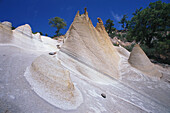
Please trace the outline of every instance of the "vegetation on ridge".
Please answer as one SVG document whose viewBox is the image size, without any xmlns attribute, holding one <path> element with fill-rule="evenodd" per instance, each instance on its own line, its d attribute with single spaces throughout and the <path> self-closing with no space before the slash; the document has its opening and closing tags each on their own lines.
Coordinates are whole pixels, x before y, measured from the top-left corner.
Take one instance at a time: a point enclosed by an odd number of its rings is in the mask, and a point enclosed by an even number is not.
<svg viewBox="0 0 170 113">
<path fill-rule="evenodd" d="M 108 35 L 112 37 L 110 38 L 118 37 L 120 40 L 125 41 L 131 41 L 131 42 L 135 40 L 136 42 L 140 44 L 142 48 L 149 57 L 157 60 L 160 62 L 162 62 L 170 64 L 170 3 L 164 3 L 160 1 L 156 1 L 158 2 L 150 3 L 149 6 L 143 9 L 142 8 L 138 9 L 133 13 L 133 18 L 132 16 L 131 20 L 127 20 L 127 15 L 124 15 L 120 22 L 118 23 L 122 24 L 122 28 L 125 29 L 120 31 L 119 33 L 117 29 L 116 32 L 110 32 L 113 33 Z"/>
<path fill-rule="evenodd" d="M 57 28 L 57 31 L 55 33 L 57 34 L 54 36 L 58 36 L 62 35 L 60 32 L 61 29 L 65 29 L 67 25 L 65 21 L 63 21 L 65 20 L 59 17 L 55 17 L 50 19 L 49 20 L 49 25 L 51 25 L 51 27 Z"/>
</svg>

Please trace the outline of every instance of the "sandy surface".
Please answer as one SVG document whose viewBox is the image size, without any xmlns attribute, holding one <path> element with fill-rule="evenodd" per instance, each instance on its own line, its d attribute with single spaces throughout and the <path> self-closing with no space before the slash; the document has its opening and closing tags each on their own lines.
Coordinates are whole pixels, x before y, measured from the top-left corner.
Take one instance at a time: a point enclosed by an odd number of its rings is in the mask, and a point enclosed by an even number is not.
<svg viewBox="0 0 170 113">
<path fill-rule="evenodd" d="M 72 110 L 66 111 L 53 106 L 40 97 L 34 92 L 24 76 L 24 73 L 26 69 L 32 62 L 36 57 L 43 53 L 38 53 L 29 51 L 25 51 L 16 47 L 12 46 L 0 46 L 0 54 L 1 52 L 0 59 L 1 59 L 0 72 L 1 77 L 0 82 L 0 112 L 6 112 L 4 111 L 15 113 L 54 113 L 80 113 L 80 112 L 84 113 L 88 112 L 95 113 L 93 112 L 100 113 L 113 113 L 119 112 L 123 113 L 150 112 L 158 112 L 163 111 L 164 113 L 169 112 L 168 105 L 164 105 L 160 104 L 161 102 L 151 96 L 146 96 L 128 87 L 123 87 L 125 86 L 119 83 L 120 82 L 113 81 L 113 84 L 104 84 L 106 83 L 101 84 L 94 82 L 83 76 L 73 73 L 74 70 L 70 70 L 71 74 L 71 78 L 73 82 L 80 90 L 83 95 L 84 102 L 76 110 Z M 101 93 L 106 94 L 106 98 L 101 97 Z M 166 93 L 162 88 L 165 94 L 169 93 L 169 89 Z M 145 87 L 142 88 L 146 89 Z"/>
</svg>

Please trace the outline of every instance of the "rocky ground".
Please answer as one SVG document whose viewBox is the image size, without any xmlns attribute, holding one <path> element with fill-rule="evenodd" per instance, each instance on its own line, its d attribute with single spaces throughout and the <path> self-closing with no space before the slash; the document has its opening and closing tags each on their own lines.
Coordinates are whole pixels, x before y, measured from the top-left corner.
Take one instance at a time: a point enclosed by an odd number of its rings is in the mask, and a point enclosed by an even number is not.
<svg viewBox="0 0 170 113">
<path fill-rule="evenodd" d="M 5 113 L 36 113 L 57 113 L 61 112 L 66 113 L 78 113 L 82 112 L 87 113 L 85 112 L 92 113 L 97 112 L 107 113 L 118 112 L 125 113 L 130 112 L 128 113 L 143 112 L 169 112 L 169 90 L 170 88 L 168 84 L 163 82 L 154 82 L 150 80 L 143 81 L 131 80 L 130 78 L 126 79 L 122 78 L 122 81 L 126 81 L 130 84 L 134 84 L 135 88 L 132 89 L 126 85 L 125 86 L 120 82 L 114 81 L 116 80 L 111 80 L 113 84 L 102 82 L 104 83 L 97 83 L 81 75 L 73 73 L 74 70 L 69 70 L 71 74 L 71 78 L 75 86 L 77 86 L 81 92 L 83 96 L 83 102 L 77 109 L 73 110 L 69 110 L 65 111 L 50 104 L 36 94 L 24 76 L 27 67 L 31 65 L 32 61 L 41 54 L 49 54 L 42 52 L 38 53 L 34 51 L 26 51 L 20 48 L 13 46 L 7 46 L 1 45 L 0 54 L 1 52 L 0 59 L 1 59 L 0 66 L 1 71 L 0 72 L 1 77 L 0 82 L 0 112 Z M 104 99 L 101 95 L 103 93 L 107 96 Z M 136 88 L 140 90 L 134 90 Z"/>
<path fill-rule="evenodd" d="M 87 11 L 85 9 L 85 14 L 80 15 L 78 13 L 75 20 L 66 35 L 66 41 L 64 44 L 43 36 L 37 35 L 33 35 L 29 25 L 25 25 L 20 27 L 15 30 L 8 29 L 6 26 L 11 24 L 7 22 L 0 25 L 0 93 L 0 113 L 146 113 L 150 112 L 157 113 L 170 113 L 170 86 L 169 82 L 170 72 L 169 68 L 151 64 L 151 61 L 141 62 L 143 59 L 136 60 L 142 65 L 135 67 L 135 62 L 129 63 L 129 58 L 131 54 L 125 49 L 121 47 L 114 47 L 110 45 L 111 43 L 105 33 L 101 19 L 99 19 L 98 27 L 94 28 L 88 17 Z M 157 70 L 153 72 L 161 73 L 161 79 L 159 75 L 154 77 L 154 74 L 149 72 L 150 67 L 144 70 L 136 68 L 147 64 L 151 66 L 153 70 Z M 60 50 L 56 47 L 63 44 Z M 139 52 L 139 56 L 142 56 L 144 52 Z M 77 31 L 81 23 L 81 30 Z M 90 30 L 88 35 L 84 32 Z M 88 39 L 90 33 L 91 43 Z M 82 24 L 85 20 L 88 24 Z M 102 47 L 109 47 L 103 50 Z M 41 57 L 42 54 L 48 57 Z M 106 36 L 106 40 L 101 38 Z M 106 55 L 100 54 L 98 53 L 106 53 Z M 110 57 L 115 59 L 108 60 Z M 135 55 L 135 59 L 139 57 Z M 148 59 L 146 55 L 144 59 Z M 96 43 L 97 46 L 92 45 Z M 70 100 L 68 97 L 71 95 Z M 112 67 L 112 62 L 114 66 Z M 80 93 L 75 93 L 77 91 Z"/>
</svg>

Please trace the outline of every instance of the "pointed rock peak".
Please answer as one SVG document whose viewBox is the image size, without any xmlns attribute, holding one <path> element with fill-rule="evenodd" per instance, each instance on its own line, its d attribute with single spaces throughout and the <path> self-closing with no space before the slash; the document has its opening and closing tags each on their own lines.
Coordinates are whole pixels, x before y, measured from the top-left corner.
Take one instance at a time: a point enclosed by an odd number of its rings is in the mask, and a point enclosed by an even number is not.
<svg viewBox="0 0 170 113">
<path fill-rule="evenodd" d="M 138 44 L 136 44 L 133 49 L 128 60 L 131 65 L 135 65 L 133 66 L 135 67 L 140 65 L 141 67 L 142 65 L 145 66 L 146 64 L 144 63 L 148 62 L 146 63 L 151 63 L 149 59 L 144 52 L 140 47 Z"/>
<path fill-rule="evenodd" d="M 98 19 L 97 17 L 98 22 L 95 28 L 97 28 L 95 29 L 101 33 L 105 33 L 103 34 L 108 35 L 103 24 L 103 23 L 102 19 L 98 17 Z"/>
<path fill-rule="evenodd" d="M 2 22 L 2 25 L 4 25 L 8 27 L 12 27 L 12 23 L 7 21 Z"/>
<path fill-rule="evenodd" d="M 79 17 L 80 16 L 79 11 L 79 9 L 76 14 L 76 17 Z"/>
<path fill-rule="evenodd" d="M 84 8 L 84 12 L 85 10 L 84 14 L 79 14 L 79 11 L 77 11 L 77 13 L 75 17 L 73 22 L 74 22 L 77 21 L 75 22 L 79 21 L 81 21 L 79 20 L 85 18 L 85 20 L 89 21 L 88 12 L 87 13 L 87 8 Z"/>
<path fill-rule="evenodd" d="M 97 19 L 100 24 L 103 24 L 103 20 L 102 22 L 101 18 L 98 17 Z"/>
<path fill-rule="evenodd" d="M 30 25 L 28 24 L 24 24 L 26 25 L 22 25 L 16 28 L 16 29 L 21 30 L 26 29 L 32 31 Z"/>
<path fill-rule="evenodd" d="M 140 44 L 137 44 L 133 47 L 141 49 L 139 45 Z"/>
<path fill-rule="evenodd" d="M 20 26 L 15 29 L 15 31 L 18 31 L 32 38 L 32 32 L 31 28 L 29 24 L 25 24 L 25 25 Z"/>
<path fill-rule="evenodd" d="M 115 78 L 119 78 L 119 71 L 118 67 L 120 58 L 117 51 L 113 46 L 113 45 L 110 40 L 110 38 L 104 28 L 102 20 L 98 17 L 99 22 L 98 29 L 97 29 L 93 26 L 91 21 L 87 14 L 87 11 L 85 7 L 85 13 L 80 16 L 75 18 L 69 29 L 66 34 L 67 39 L 63 45 L 62 46 L 59 53 L 58 54 L 58 58 L 63 61 L 63 55 L 65 54 L 69 55 L 69 59 L 74 57 L 75 63 L 74 65 L 73 62 L 69 62 L 72 69 L 76 69 L 76 71 L 83 73 L 83 74 L 91 79 L 95 78 L 94 76 L 92 77 L 88 71 L 88 74 L 86 68 L 89 67 L 94 71 L 95 70 L 106 74 L 110 76 Z M 84 67 L 82 67 L 82 63 Z"/>
<path fill-rule="evenodd" d="M 147 58 L 147 59 L 150 63 L 150 60 L 149 59 L 141 48 L 139 44 L 136 44 L 133 49 L 131 53 L 132 54 L 140 53 L 143 57 Z"/>
<path fill-rule="evenodd" d="M 141 71 L 147 75 L 152 76 L 150 77 L 155 77 L 159 78 L 162 77 L 162 74 L 158 71 L 154 65 L 154 64 L 151 63 L 149 59 L 144 52 L 140 47 L 138 44 L 136 44 L 133 49 L 131 53 L 130 52 L 130 56 L 128 60 L 128 61 L 131 65 L 132 66 L 136 68 Z"/>
<path fill-rule="evenodd" d="M 84 14 L 88 16 L 87 8 L 85 6 L 84 10 Z"/>
<path fill-rule="evenodd" d="M 11 30 L 12 28 L 12 23 L 7 21 L 3 21 L 5 22 L 0 23 L 0 26 L 4 26 L 2 27 L 8 30 Z"/>
<path fill-rule="evenodd" d="M 30 30 L 31 28 L 29 24 L 25 24 L 24 26 L 29 28 Z"/>
</svg>

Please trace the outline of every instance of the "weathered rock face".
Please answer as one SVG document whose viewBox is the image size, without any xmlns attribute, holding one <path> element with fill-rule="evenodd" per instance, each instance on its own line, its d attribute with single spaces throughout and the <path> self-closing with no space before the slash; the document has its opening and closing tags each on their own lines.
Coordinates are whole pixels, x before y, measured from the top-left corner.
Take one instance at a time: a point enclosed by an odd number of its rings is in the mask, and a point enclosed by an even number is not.
<svg viewBox="0 0 170 113">
<path fill-rule="evenodd" d="M 38 81 L 43 83 L 47 85 L 44 86 L 49 88 L 49 90 L 54 91 L 54 90 L 57 91 L 64 93 L 67 93 L 69 94 L 69 97 L 65 99 L 68 99 L 75 95 L 72 94 L 73 90 L 74 92 L 74 87 L 73 83 L 72 83 L 70 78 L 69 73 L 68 71 L 63 69 L 59 61 L 56 60 L 56 59 L 46 55 L 41 55 L 40 57 L 36 58 L 34 62 L 33 62 L 31 67 L 32 71 L 36 72 L 38 74 L 32 74 L 33 78 L 34 78 Z M 47 67 L 48 64 L 48 69 Z M 59 95 L 62 96 L 64 95 Z M 71 92 L 69 93 L 67 92 Z M 64 91 L 66 92 L 63 92 Z"/>
<path fill-rule="evenodd" d="M 154 65 L 154 64 L 151 63 L 149 59 L 144 52 L 140 47 L 140 46 L 136 44 L 133 49 L 128 60 L 131 65 L 132 66 L 136 68 L 146 74 L 152 77 L 156 77 L 158 78 L 162 77 L 162 75 Z"/>
<path fill-rule="evenodd" d="M 31 50 L 32 49 L 40 51 L 46 51 L 51 52 L 49 51 L 55 52 L 53 51 L 58 51 L 57 47 L 55 46 L 59 44 L 60 45 L 57 41 L 52 39 L 49 37 L 45 36 L 41 36 L 40 33 L 32 34 L 32 32 L 31 27 L 27 24 L 20 26 L 13 30 L 11 29 L 12 25 L 10 22 L 5 21 L 5 22 L 0 23 L 0 44 L 7 44 L 19 47 L 25 49 Z"/>
<path fill-rule="evenodd" d="M 67 109 L 74 109 L 79 106 L 82 102 L 82 97 L 80 92 L 74 86 L 70 78 L 70 74 L 69 71 L 65 70 L 61 64 L 60 61 L 56 60 L 56 58 L 48 55 L 42 55 L 40 56 L 34 60 L 30 68 L 30 75 L 26 77 L 29 82 L 33 87 L 36 93 L 40 96 L 46 100 L 50 103 L 60 108 Z"/>
<path fill-rule="evenodd" d="M 29 36 L 27 37 L 32 37 L 32 31 L 30 25 L 26 24 L 21 26 L 20 26 L 15 29 L 15 31 L 18 31 L 24 34 L 25 35 Z"/>
<path fill-rule="evenodd" d="M 40 36 L 39 34 L 29 37 L 23 33 L 13 30 L 7 30 L 0 23 L 0 77 L 1 75 L 0 84 L 0 113 L 10 112 L 21 113 L 46 113 L 79 113 L 83 112 L 92 113 L 104 112 L 111 113 L 115 112 L 136 113 L 146 113 L 150 112 L 157 113 L 170 113 L 170 88 L 169 81 L 170 71 L 161 69 L 159 71 L 163 73 L 161 80 L 155 79 L 151 79 L 146 75 L 154 76 L 159 73 L 139 47 L 133 50 L 131 54 L 125 49 L 121 47 L 113 47 L 108 38 L 108 36 L 104 29 L 103 22 L 98 18 L 99 22 L 95 28 L 88 17 L 86 9 L 84 14 L 80 16 L 78 12 L 75 19 L 67 33 L 66 38 L 67 39 L 59 53 L 56 47 L 58 43 L 50 38 L 45 36 Z M 120 80 L 113 79 L 113 78 L 118 78 L 117 74 L 118 72 L 118 61 L 119 63 Z M 25 81 L 24 75 L 29 83 L 29 84 Z M 41 41 L 39 41 L 39 36 L 41 37 Z M 119 61 L 119 56 L 121 60 Z"/>
<path fill-rule="evenodd" d="M 37 40 L 42 41 L 41 38 L 41 36 L 39 32 L 35 34 L 32 34 L 32 37 Z"/>
<path fill-rule="evenodd" d="M 64 60 L 62 56 L 63 52 L 64 53 L 68 54 L 76 59 L 80 62 L 86 64 L 86 66 L 88 66 L 96 70 L 106 74 L 110 76 L 115 78 L 119 78 L 118 68 L 119 58 L 117 51 L 113 46 L 107 33 L 105 30 L 102 20 L 99 18 L 98 17 L 99 24 L 98 22 L 96 28 L 93 26 L 91 21 L 85 8 L 85 13 L 80 16 L 79 11 L 76 15 L 74 20 L 66 34 L 66 37 L 67 39 L 61 48 L 61 50 L 58 55 L 61 60 Z M 81 67 L 80 65 L 76 64 L 75 63 L 74 67 Z M 79 68 L 81 72 L 83 73 L 83 69 L 82 71 L 81 68 Z"/>
<path fill-rule="evenodd" d="M 11 29 L 12 25 L 10 22 L 5 21 L 5 22 L 0 23 L 0 43 L 7 43 L 11 42 L 12 38 L 12 34 L 13 34 Z"/>
<path fill-rule="evenodd" d="M 5 21 L 0 24 L 3 25 L 3 27 L 7 29 L 7 30 L 11 30 L 12 26 L 12 23 L 7 21 Z"/>
</svg>

